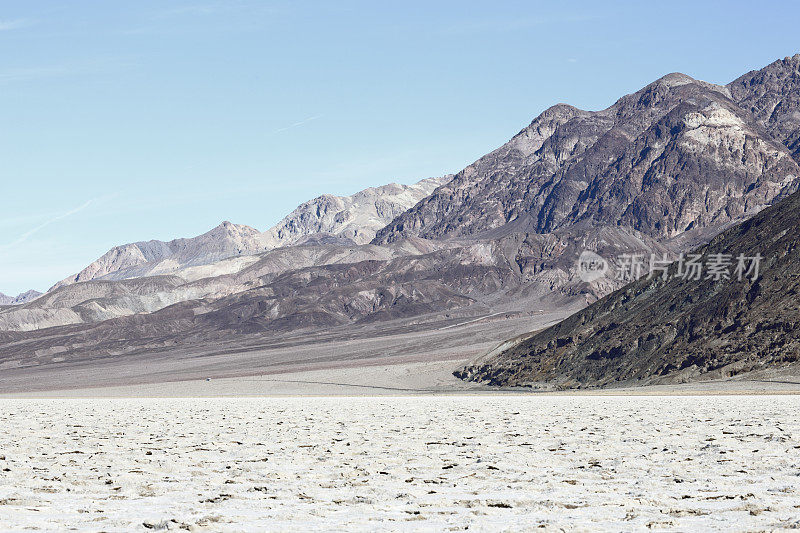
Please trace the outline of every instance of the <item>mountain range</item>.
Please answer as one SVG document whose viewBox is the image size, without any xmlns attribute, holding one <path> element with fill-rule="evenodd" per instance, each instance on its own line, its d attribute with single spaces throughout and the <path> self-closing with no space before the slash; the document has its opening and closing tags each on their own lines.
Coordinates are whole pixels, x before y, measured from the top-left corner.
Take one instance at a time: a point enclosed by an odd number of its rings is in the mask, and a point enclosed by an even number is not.
<svg viewBox="0 0 800 533">
<path fill-rule="evenodd" d="M 601 111 L 584 111 L 561 103 L 546 110 L 508 142 L 452 176 L 425 180 L 410 186 L 392 184 L 366 190 L 349 197 L 322 196 L 300 206 L 266 232 L 226 222 L 200 237 L 170 241 L 148 241 L 116 247 L 80 272 L 63 280 L 34 301 L 0 310 L 0 364 L 39 365 L 51 358 L 113 357 L 175 348 L 211 352 L 252 349 L 265 340 L 334 330 L 346 336 L 371 325 L 436 328 L 498 315 L 554 314 L 591 304 L 625 285 L 626 280 L 605 276 L 585 282 L 575 267 L 585 249 L 605 257 L 615 269 L 624 254 L 681 254 L 735 232 L 764 209 L 792 197 L 800 186 L 800 53 L 744 75 L 727 85 L 714 85 L 677 73 L 663 77 Z M 496 383 L 528 383 L 529 376 L 516 373 L 518 354 L 503 351 L 503 373 L 487 379 L 486 368 L 475 366 L 461 376 Z M 600 373 L 582 381 L 565 370 L 546 378 L 561 383 L 610 384 Z"/>
<path fill-rule="evenodd" d="M 377 232 L 397 215 L 409 208 L 452 176 L 445 176 L 440 178 L 428 178 L 412 185 L 391 184 L 366 189 L 351 196 L 324 195 L 302 204 L 273 227 L 262 233 L 251 227 L 225 221 L 208 232 L 197 237 L 176 239 L 168 242 L 153 240 L 122 245 L 113 248 L 81 271 L 54 285 L 50 290 L 80 282 L 99 279 L 118 280 L 173 273 L 189 267 L 207 265 L 232 257 L 254 255 L 278 247 L 301 243 L 308 237 L 347 244 L 369 242 Z"/>
</svg>

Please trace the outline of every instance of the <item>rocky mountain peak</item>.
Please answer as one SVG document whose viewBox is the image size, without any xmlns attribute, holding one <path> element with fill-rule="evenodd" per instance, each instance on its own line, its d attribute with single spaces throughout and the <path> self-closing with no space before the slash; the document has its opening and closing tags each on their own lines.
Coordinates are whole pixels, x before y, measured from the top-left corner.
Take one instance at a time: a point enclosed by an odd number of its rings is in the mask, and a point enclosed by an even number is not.
<svg viewBox="0 0 800 533">
<path fill-rule="evenodd" d="M 596 113 L 561 104 L 548 108 L 505 143 L 454 176 L 425 180 L 413 185 L 388 184 L 345 196 L 322 195 L 300 206 L 265 233 L 227 222 L 196 238 L 134 243 L 117 247 L 68 282 L 93 279 L 97 282 L 62 288 L 21 309 L 2 309 L 0 330 L 17 331 L 106 320 L 108 329 L 118 327 L 109 318 L 132 315 L 129 324 L 212 332 L 224 326 L 261 332 L 312 324 L 321 327 L 383 317 L 408 317 L 454 307 L 501 307 L 515 311 L 557 305 L 587 303 L 619 286 L 612 280 L 586 287 L 576 274 L 576 259 L 587 249 L 609 259 L 630 252 L 657 253 L 686 251 L 789 194 L 797 187 L 800 168 L 790 152 L 792 108 L 795 78 L 783 62 L 733 90 L 676 73 L 665 76 Z M 163 326 L 165 316 L 174 317 L 181 325 Z M 140 329 L 135 329 L 130 342 L 139 343 Z M 388 246 L 361 246 L 375 235 L 374 243 Z M 151 318 L 139 314 L 164 312 Z"/>
<path fill-rule="evenodd" d="M 244 237 L 258 235 L 260 232 L 254 228 L 246 225 L 235 224 L 228 221 L 223 221 L 222 223 L 203 235 L 211 237 L 217 236 L 238 237 Z"/>
<path fill-rule="evenodd" d="M 367 243 L 374 238 L 376 232 L 396 217 L 430 194 L 438 187 L 448 182 L 453 176 L 445 176 L 438 178 L 429 178 L 410 185 L 391 183 L 383 186 L 367 188 L 350 196 L 323 195 L 302 204 L 275 226 L 262 234 L 263 241 L 271 248 L 292 244 L 309 235 L 320 233 L 336 236 L 361 244 Z"/>
<path fill-rule="evenodd" d="M 673 72 L 663 76 L 651 84 L 649 86 L 662 86 L 670 88 L 673 87 L 698 82 L 693 78 L 685 74 L 678 72 Z"/>
</svg>

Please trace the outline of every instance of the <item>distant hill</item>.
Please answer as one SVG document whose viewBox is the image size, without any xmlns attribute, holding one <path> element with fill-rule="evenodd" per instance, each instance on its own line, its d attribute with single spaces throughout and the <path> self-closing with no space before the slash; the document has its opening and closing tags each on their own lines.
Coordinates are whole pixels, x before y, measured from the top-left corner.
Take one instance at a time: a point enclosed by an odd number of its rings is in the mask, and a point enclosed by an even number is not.
<svg viewBox="0 0 800 533">
<path fill-rule="evenodd" d="M 0 293 L 0 305 L 18 305 L 26 303 L 35 299 L 43 294 L 39 292 L 34 290 L 29 290 L 18 295 L 14 297 L 10 296 Z"/>
<path fill-rule="evenodd" d="M 323 195 L 301 205 L 275 226 L 262 233 L 251 227 L 226 221 L 208 232 L 197 237 L 176 239 L 168 242 L 153 240 L 116 246 L 78 273 L 55 284 L 50 290 L 72 284 L 96 279 L 115 280 L 138 278 L 150 275 L 172 274 L 185 268 L 211 264 L 228 258 L 254 255 L 275 248 L 300 242 L 317 241 L 348 243 L 365 243 L 370 241 L 377 231 L 398 215 L 432 192 L 437 186 L 449 180 L 451 175 L 438 178 L 430 178 L 411 185 L 392 184 L 369 188 L 350 196 Z"/>
</svg>

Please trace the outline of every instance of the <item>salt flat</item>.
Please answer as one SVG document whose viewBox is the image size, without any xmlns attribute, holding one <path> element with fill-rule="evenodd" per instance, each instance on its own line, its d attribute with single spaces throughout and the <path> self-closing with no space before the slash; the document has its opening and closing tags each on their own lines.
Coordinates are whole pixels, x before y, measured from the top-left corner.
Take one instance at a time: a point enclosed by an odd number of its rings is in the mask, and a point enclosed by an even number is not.
<svg viewBox="0 0 800 533">
<path fill-rule="evenodd" d="M 679 530 L 768 530 L 800 526 L 800 399 L 796 396 L 602 396 L 486 395 L 466 396 L 161 399 L 2 399 L 0 447 L 0 530 L 26 529 L 109 531 L 180 529 L 217 531 L 400 530 L 639 530 L 649 528 Z"/>
</svg>

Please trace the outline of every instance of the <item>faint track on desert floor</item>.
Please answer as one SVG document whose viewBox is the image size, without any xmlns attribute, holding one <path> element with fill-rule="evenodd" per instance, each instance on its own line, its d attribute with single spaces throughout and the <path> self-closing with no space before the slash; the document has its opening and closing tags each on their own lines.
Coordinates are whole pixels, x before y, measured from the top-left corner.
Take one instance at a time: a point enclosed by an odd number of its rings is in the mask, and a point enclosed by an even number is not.
<svg viewBox="0 0 800 533">
<path fill-rule="evenodd" d="M 317 385 L 327 385 L 373 389 L 409 392 L 425 392 L 429 393 L 446 392 L 450 392 L 445 390 L 435 389 L 422 389 L 406 388 L 372 385 L 357 384 L 337 382 L 332 382 L 308 380 L 274 379 L 270 378 L 266 378 L 262 379 L 240 379 L 240 381 L 263 382 L 293 383 Z"/>
</svg>

